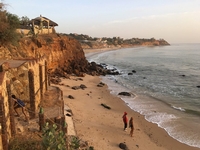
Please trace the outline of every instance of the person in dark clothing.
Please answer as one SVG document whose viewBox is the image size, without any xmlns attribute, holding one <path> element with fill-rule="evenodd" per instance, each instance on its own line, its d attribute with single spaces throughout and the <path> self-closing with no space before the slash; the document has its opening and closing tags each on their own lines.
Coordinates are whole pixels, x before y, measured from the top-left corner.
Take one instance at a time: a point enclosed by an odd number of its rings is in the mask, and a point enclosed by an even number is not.
<svg viewBox="0 0 200 150">
<path fill-rule="evenodd" d="M 131 128 L 130 133 L 131 138 L 133 135 L 134 128 L 133 121 L 133 117 L 131 117 L 129 121 L 129 128 Z"/>
<path fill-rule="evenodd" d="M 28 118 L 25 112 L 25 103 L 21 100 L 15 97 L 17 96 L 13 95 L 11 96 L 14 101 L 15 101 L 14 105 L 14 109 L 18 117 L 20 116 L 18 112 L 17 111 L 18 108 L 21 108 L 22 109 L 22 113 L 24 114 L 26 120 L 28 121 Z"/>
<path fill-rule="evenodd" d="M 124 112 L 124 115 L 122 116 L 124 124 L 124 131 L 126 131 L 127 127 L 128 120 L 127 116 L 127 112 Z"/>
</svg>

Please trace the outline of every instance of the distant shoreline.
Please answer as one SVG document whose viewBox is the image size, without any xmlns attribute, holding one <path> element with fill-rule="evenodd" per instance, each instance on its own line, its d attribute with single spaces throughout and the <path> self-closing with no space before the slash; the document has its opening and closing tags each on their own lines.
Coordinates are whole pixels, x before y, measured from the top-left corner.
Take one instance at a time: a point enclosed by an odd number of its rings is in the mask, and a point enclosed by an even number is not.
<svg viewBox="0 0 200 150">
<path fill-rule="evenodd" d="M 130 46 L 124 47 L 117 47 L 103 48 L 91 48 L 87 49 L 89 48 L 83 49 L 83 50 L 86 55 L 89 55 L 89 53 L 93 53 L 94 54 L 103 52 L 108 51 L 110 51 L 122 49 L 130 48 L 145 47 L 153 47 L 155 46 L 145 45 L 147 46 L 141 45 L 134 45 L 136 46 L 132 46 L 128 47 Z M 165 45 L 168 46 L 170 45 Z"/>
</svg>

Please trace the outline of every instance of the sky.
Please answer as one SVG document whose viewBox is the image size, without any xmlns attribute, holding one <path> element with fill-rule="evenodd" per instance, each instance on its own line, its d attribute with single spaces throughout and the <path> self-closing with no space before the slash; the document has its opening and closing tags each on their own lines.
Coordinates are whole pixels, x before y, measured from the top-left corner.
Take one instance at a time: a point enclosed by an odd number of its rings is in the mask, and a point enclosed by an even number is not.
<svg viewBox="0 0 200 150">
<path fill-rule="evenodd" d="M 9 13 L 17 15 L 19 17 L 26 16 L 30 19 L 33 19 L 41 15 L 50 19 L 59 25 L 55 28 L 57 33 L 64 33 L 68 34 L 71 33 L 84 34 L 93 37 L 120 37 L 125 39 L 136 38 L 147 38 L 164 39 L 171 44 L 176 43 L 200 43 L 200 0 L 0 0 L 2 3 L 7 4 L 6 9 Z"/>
</svg>

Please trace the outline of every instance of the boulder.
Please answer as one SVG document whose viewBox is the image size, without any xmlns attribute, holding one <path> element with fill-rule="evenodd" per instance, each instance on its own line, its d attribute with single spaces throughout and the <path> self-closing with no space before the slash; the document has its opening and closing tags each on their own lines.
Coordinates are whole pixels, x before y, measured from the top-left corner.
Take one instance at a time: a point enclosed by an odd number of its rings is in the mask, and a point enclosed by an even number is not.
<svg viewBox="0 0 200 150">
<path fill-rule="evenodd" d="M 83 89 L 87 88 L 83 83 L 82 85 L 81 83 L 80 88 Z"/>
<path fill-rule="evenodd" d="M 68 95 L 68 98 L 73 99 L 75 98 L 71 95 Z"/>
<path fill-rule="evenodd" d="M 128 92 L 121 92 L 119 93 L 118 94 L 118 95 L 129 96 L 130 96 L 132 95 Z"/>
<path fill-rule="evenodd" d="M 136 73 L 136 71 L 134 70 L 131 71 L 134 73 Z"/>
<path fill-rule="evenodd" d="M 80 89 L 80 86 L 73 86 L 72 89 L 76 90 Z"/>
<path fill-rule="evenodd" d="M 126 144 L 124 143 L 120 143 L 119 146 L 122 150 L 128 150 L 128 148 Z"/>
</svg>

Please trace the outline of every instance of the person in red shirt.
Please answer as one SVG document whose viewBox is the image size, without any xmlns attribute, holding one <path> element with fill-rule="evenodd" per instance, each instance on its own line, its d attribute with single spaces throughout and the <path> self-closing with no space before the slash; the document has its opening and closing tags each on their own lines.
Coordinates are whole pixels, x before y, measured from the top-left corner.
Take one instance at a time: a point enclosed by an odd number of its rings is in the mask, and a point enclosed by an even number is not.
<svg viewBox="0 0 200 150">
<path fill-rule="evenodd" d="M 124 124 L 124 131 L 128 130 L 127 129 L 128 120 L 127 116 L 127 112 L 124 112 L 124 115 L 122 116 Z"/>
</svg>

